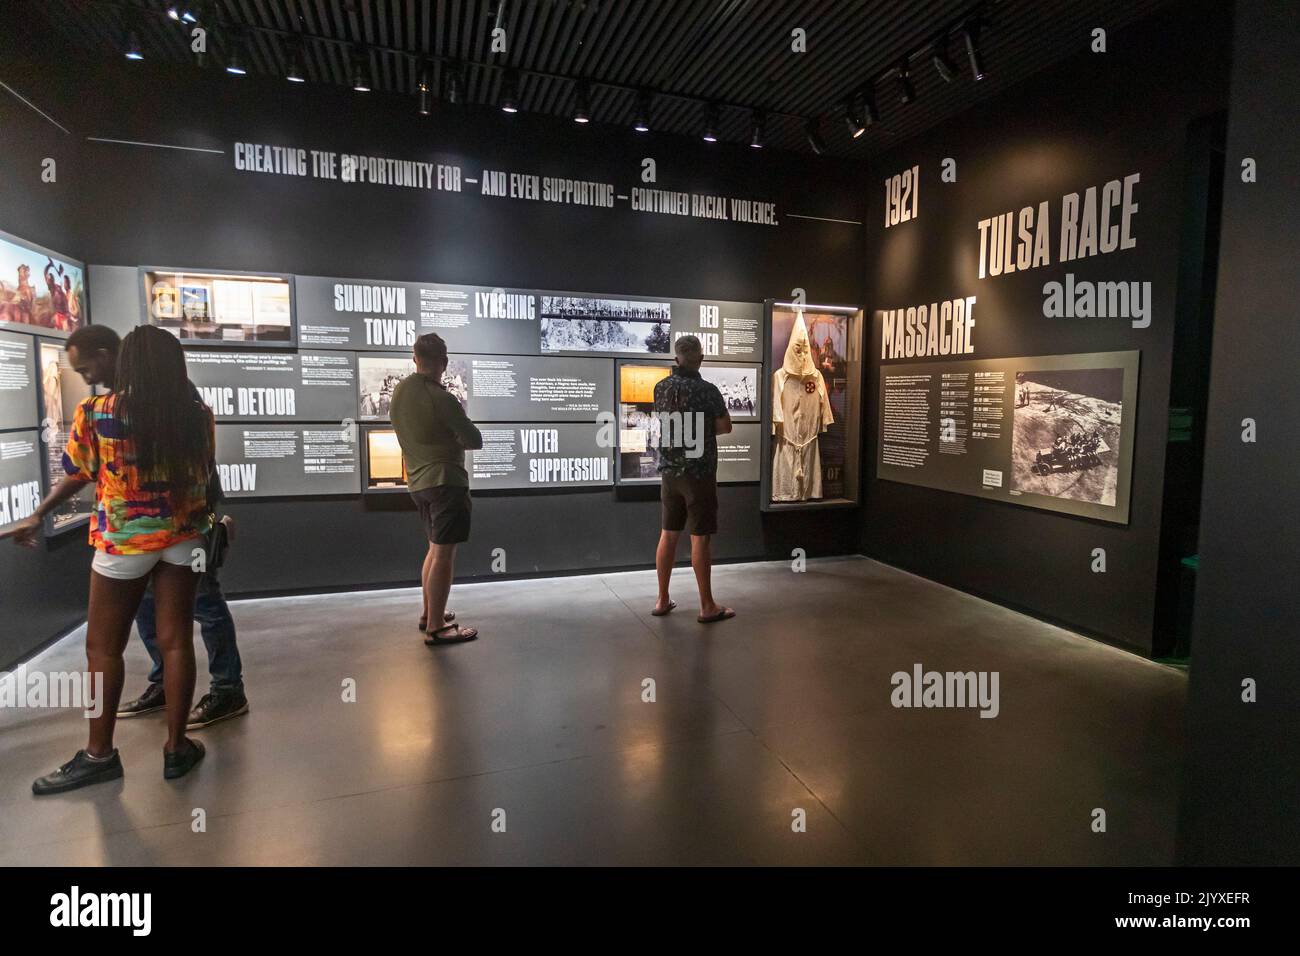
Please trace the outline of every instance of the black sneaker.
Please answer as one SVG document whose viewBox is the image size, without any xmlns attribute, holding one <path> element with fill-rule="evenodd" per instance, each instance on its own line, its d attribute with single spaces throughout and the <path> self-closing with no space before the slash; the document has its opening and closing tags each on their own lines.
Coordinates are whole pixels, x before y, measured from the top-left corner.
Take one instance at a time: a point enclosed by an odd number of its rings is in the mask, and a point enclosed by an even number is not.
<svg viewBox="0 0 1300 956">
<path fill-rule="evenodd" d="M 249 710 L 248 700 L 242 691 L 205 694 L 191 712 L 187 724 L 188 730 L 199 730 L 221 721 L 246 714 Z"/>
<path fill-rule="evenodd" d="M 205 748 L 201 743 L 185 738 L 185 745 L 180 750 L 173 752 L 164 751 L 164 779 L 175 779 L 185 775 L 205 757 Z"/>
<path fill-rule="evenodd" d="M 123 777 L 123 768 L 118 751 L 114 749 L 110 757 L 100 760 L 92 759 L 85 750 L 79 750 L 71 760 L 52 773 L 33 781 L 32 790 L 35 795 L 47 795 L 61 793 Z"/>
<path fill-rule="evenodd" d="M 151 683 L 140 697 L 120 705 L 117 711 L 117 718 L 122 719 L 136 717 L 162 710 L 166 706 L 164 686 L 160 683 Z"/>
</svg>

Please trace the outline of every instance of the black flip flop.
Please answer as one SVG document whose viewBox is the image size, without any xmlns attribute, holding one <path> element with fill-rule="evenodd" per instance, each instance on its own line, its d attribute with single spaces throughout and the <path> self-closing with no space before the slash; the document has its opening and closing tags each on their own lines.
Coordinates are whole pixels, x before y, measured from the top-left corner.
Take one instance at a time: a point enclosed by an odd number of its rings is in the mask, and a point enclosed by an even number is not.
<svg viewBox="0 0 1300 956">
<path fill-rule="evenodd" d="M 449 611 L 444 613 L 444 623 L 450 623 L 454 621 L 456 617 L 455 612 Z M 427 621 L 427 617 L 421 616 L 418 622 L 418 629 L 422 632 L 426 631 Z"/>
<path fill-rule="evenodd" d="M 711 624 L 736 617 L 736 612 L 730 608 L 725 608 L 715 614 L 705 617 L 697 617 L 698 623 L 705 624 Z"/>
<path fill-rule="evenodd" d="M 478 633 L 475 628 L 462 628 L 458 625 L 452 623 L 427 634 L 424 643 L 429 646 L 466 643 L 477 639 Z M 455 637 L 442 638 L 437 635 L 454 627 L 456 633 Z"/>
<path fill-rule="evenodd" d="M 673 610 L 677 606 L 675 601 L 670 601 L 668 607 L 662 610 L 652 609 L 651 614 L 653 616 L 665 616 Z"/>
</svg>

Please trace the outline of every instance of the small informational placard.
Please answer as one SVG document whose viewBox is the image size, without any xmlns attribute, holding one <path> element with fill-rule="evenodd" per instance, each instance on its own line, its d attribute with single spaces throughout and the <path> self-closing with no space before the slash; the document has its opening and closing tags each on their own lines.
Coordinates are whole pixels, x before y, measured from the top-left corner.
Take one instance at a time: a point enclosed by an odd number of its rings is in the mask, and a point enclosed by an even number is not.
<svg viewBox="0 0 1300 956">
<path fill-rule="evenodd" d="M 217 270 L 184 270 L 145 267 L 140 270 L 146 323 L 155 325 L 172 333 L 185 345 L 247 348 L 292 346 L 297 343 L 293 306 L 293 278 L 285 274 L 263 273 L 234 273 Z"/>
<path fill-rule="evenodd" d="M 221 423 L 216 426 L 217 448 L 217 466 L 224 494 L 231 498 L 266 497 L 295 497 L 359 493 L 361 489 L 357 426 Z"/>
<path fill-rule="evenodd" d="M 761 425 L 755 422 L 734 424 L 732 432 L 718 437 L 718 458 L 717 479 L 719 483 L 759 482 L 761 471 Z"/>
<path fill-rule="evenodd" d="M 880 438 L 876 469 L 879 478 L 1017 503 L 1021 505 L 1127 524 L 1128 520 L 1140 352 L 1119 352 L 935 362 L 887 364 L 881 367 L 879 416 Z"/>
<path fill-rule="evenodd" d="M 35 341 L 32 336 L 0 331 L 0 431 L 18 429 L 34 429 L 39 423 L 35 365 Z"/>
<path fill-rule="evenodd" d="M 42 473 L 39 434 L 36 430 L 0 433 L 0 533 L 10 530 L 17 523 L 33 515 L 42 498 Z"/>
<path fill-rule="evenodd" d="M 602 443 L 601 437 L 608 428 L 594 423 L 570 423 L 532 424 L 494 424 L 481 427 L 484 448 L 465 454 L 472 489 L 479 490 L 612 486 L 612 442 Z"/>
<path fill-rule="evenodd" d="M 341 422 L 357 418 L 358 412 L 357 362 L 354 355 L 338 352 L 291 352 L 216 350 L 192 348 L 185 353 L 190 378 L 219 421 L 298 421 Z"/>
<path fill-rule="evenodd" d="M 85 281 L 85 268 L 83 263 L 0 230 L 0 327 L 63 339 L 89 321 Z"/>
<path fill-rule="evenodd" d="M 599 413 L 608 409 L 613 386 L 613 363 L 608 360 L 586 358 L 451 354 L 442 384 L 457 397 L 471 419 L 478 422 L 547 421 L 575 421 L 594 422 Z"/>
<path fill-rule="evenodd" d="M 71 366 L 62 343 L 38 339 L 37 349 L 41 387 L 41 438 L 44 444 L 44 474 L 47 490 L 51 489 L 67 475 L 62 462 L 79 404 L 91 396 L 91 388 Z M 94 488 L 88 485 L 59 505 L 45 517 L 45 534 L 51 537 L 88 521 L 95 508 Z"/>
</svg>

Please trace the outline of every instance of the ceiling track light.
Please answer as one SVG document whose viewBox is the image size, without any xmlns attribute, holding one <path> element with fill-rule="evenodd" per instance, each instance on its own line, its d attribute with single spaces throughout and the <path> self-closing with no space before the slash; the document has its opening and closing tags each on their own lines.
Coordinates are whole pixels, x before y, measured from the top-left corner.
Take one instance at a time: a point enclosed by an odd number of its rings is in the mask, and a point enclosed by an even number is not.
<svg viewBox="0 0 1300 956">
<path fill-rule="evenodd" d="M 361 58 L 357 58 L 353 63 L 352 78 L 352 89 L 357 92 L 371 92 L 371 85 L 368 75 L 369 71 L 368 66 Z"/>
<path fill-rule="evenodd" d="M 749 144 L 751 148 L 760 149 L 764 147 L 765 143 L 765 115 L 756 109 L 752 114 L 751 121 L 751 135 Z"/>
<path fill-rule="evenodd" d="M 302 63 L 302 56 L 298 50 L 294 49 L 290 54 L 289 61 L 286 71 L 286 78 L 289 82 L 298 83 L 305 83 L 305 76 Z"/>
<path fill-rule="evenodd" d="M 127 59 L 136 61 L 143 60 L 144 57 L 137 34 L 133 30 L 128 33 L 127 43 L 127 47 L 124 55 Z"/>
<path fill-rule="evenodd" d="M 243 60 L 241 54 L 241 49 L 242 43 L 237 42 L 233 48 L 227 61 L 225 69 L 229 74 L 241 76 L 246 75 L 247 71 L 243 64 Z"/>
<path fill-rule="evenodd" d="M 641 134 L 650 131 L 649 119 L 651 98 L 647 92 L 643 91 L 637 94 L 637 104 L 633 122 L 633 129 Z"/>
<path fill-rule="evenodd" d="M 718 110 L 715 104 L 710 103 L 706 103 L 704 107 L 704 129 L 702 138 L 706 142 L 715 144 L 718 140 L 717 126 L 718 122 Z"/>
<path fill-rule="evenodd" d="M 807 142 L 814 154 L 819 156 L 824 154 L 826 150 L 826 144 L 821 134 L 820 127 L 820 120 L 816 118 L 808 119 L 805 129 Z"/>
<path fill-rule="evenodd" d="M 844 105 L 844 117 L 845 123 L 851 137 L 857 139 L 865 133 L 867 125 L 862 118 L 861 110 L 855 98 L 850 98 Z"/>
<path fill-rule="evenodd" d="M 899 102 L 904 105 L 914 102 L 916 98 L 916 91 L 910 77 L 910 70 L 907 60 L 903 59 L 896 69 L 896 81 L 899 93 Z"/>
<path fill-rule="evenodd" d="M 446 101 L 452 105 L 458 105 L 461 101 L 463 96 L 462 89 L 462 77 L 460 67 L 453 63 L 444 68 L 444 72 L 446 76 Z"/>
<path fill-rule="evenodd" d="M 417 85 L 418 97 L 418 104 L 417 109 L 418 115 L 427 116 L 432 112 L 432 93 L 430 81 L 430 71 L 427 63 L 422 63 L 420 67 Z"/>
<path fill-rule="evenodd" d="M 946 83 L 951 83 L 956 76 L 957 68 L 947 54 L 948 42 L 948 35 L 944 33 L 935 38 L 932 53 L 932 61 L 936 71 L 942 80 Z"/>
<path fill-rule="evenodd" d="M 986 75 L 979 48 L 979 21 L 970 21 L 963 26 L 962 35 L 970 66 L 973 79 L 978 82 L 984 79 Z"/>
<path fill-rule="evenodd" d="M 573 115 L 573 122 L 580 124 L 588 124 L 591 118 L 590 95 L 590 88 L 586 80 L 577 82 L 575 89 L 575 103 Z"/>
<path fill-rule="evenodd" d="M 513 114 L 519 112 L 518 93 L 519 86 L 517 73 L 513 70 L 508 70 L 503 80 L 500 102 L 500 107 L 502 111 Z"/>
</svg>

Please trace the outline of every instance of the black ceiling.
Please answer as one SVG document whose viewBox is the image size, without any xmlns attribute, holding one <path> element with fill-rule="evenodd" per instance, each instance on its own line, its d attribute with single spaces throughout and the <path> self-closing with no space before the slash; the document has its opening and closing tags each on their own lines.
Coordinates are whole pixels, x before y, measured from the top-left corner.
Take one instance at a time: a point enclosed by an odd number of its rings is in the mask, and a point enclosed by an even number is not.
<svg viewBox="0 0 1300 956">
<path fill-rule="evenodd" d="M 876 91 L 882 120 L 856 141 L 849 138 L 839 110 L 844 97 L 972 11 L 976 0 L 210 0 L 196 5 L 209 29 L 209 63 L 222 63 L 240 43 L 250 73 L 284 74 L 294 50 L 300 49 L 308 82 L 349 84 L 353 62 L 367 63 L 374 89 L 415 95 L 421 57 L 430 57 L 435 90 L 444 90 L 445 62 L 458 61 L 468 102 L 493 103 L 499 95 L 506 66 L 519 70 L 521 108 L 566 117 L 573 107 L 574 79 L 590 80 L 594 122 L 630 125 L 639 88 L 693 99 L 655 96 L 650 125 L 657 131 L 700 135 L 704 100 L 736 105 L 720 110 L 719 134 L 724 141 L 748 140 L 752 108 L 768 111 L 767 143 L 776 148 L 807 151 L 803 117 L 823 116 L 823 136 L 831 154 L 861 158 L 928 128 L 1060 59 L 1086 51 L 1095 27 L 1115 31 L 1170 0 L 987 0 L 980 46 L 988 77 L 973 83 L 961 43 L 953 41 L 949 55 L 960 70 L 952 83 L 941 80 L 926 54 L 912 61 L 917 100 L 901 106 L 892 80 L 881 80 Z M 53 31 L 96 57 L 121 57 L 133 31 L 147 59 L 193 64 L 186 28 L 167 18 L 165 0 L 44 0 L 31 6 Z M 506 32 L 507 53 L 492 54 L 490 37 L 499 17 Z M 793 29 L 806 30 L 808 53 L 791 52 Z"/>
</svg>

